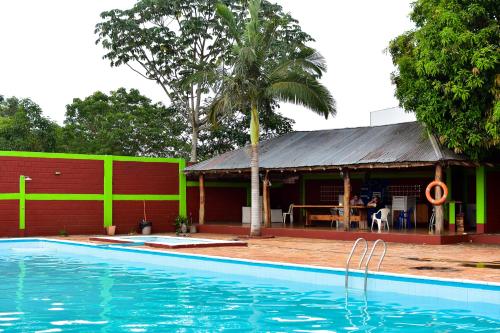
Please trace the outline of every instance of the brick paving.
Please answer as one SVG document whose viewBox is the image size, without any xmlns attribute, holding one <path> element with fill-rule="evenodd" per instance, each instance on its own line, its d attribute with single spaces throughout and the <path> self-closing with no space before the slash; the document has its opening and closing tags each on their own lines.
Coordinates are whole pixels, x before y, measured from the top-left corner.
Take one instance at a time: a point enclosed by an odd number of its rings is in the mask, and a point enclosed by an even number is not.
<svg viewBox="0 0 500 333">
<path fill-rule="evenodd" d="M 408 274 L 421 276 L 476 280 L 494 282 L 500 282 L 500 245 L 472 244 L 466 243 L 450 245 L 423 245 L 388 243 L 388 251 L 380 270 L 384 272 Z M 170 249 L 166 251 L 221 256 L 235 258 L 282 262 L 340 268 L 344 268 L 347 256 L 352 246 L 353 242 L 314 239 L 283 237 L 262 239 L 242 239 L 248 242 L 248 247 L 226 247 Z M 225 240 L 233 240 L 239 237 L 230 235 L 200 234 L 191 235 L 192 237 L 209 238 Z M 89 241 L 89 236 L 72 236 L 63 238 L 78 241 Z M 357 264 L 356 260 L 359 256 L 354 256 L 351 265 L 353 269 Z M 376 267 L 377 257 L 373 257 L 371 267 Z M 374 243 L 370 242 L 369 247 Z"/>
</svg>

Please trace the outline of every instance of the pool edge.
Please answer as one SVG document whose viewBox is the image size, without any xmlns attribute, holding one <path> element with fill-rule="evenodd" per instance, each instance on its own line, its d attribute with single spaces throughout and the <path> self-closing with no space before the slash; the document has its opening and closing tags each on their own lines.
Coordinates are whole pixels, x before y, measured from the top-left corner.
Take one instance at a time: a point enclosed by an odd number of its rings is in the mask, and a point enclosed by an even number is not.
<svg viewBox="0 0 500 333">
<path fill-rule="evenodd" d="M 341 275 L 345 274 L 345 269 L 341 268 L 279 262 L 236 258 L 208 255 L 171 252 L 167 249 L 163 251 L 152 249 L 121 247 L 118 244 L 112 248 L 107 248 L 100 245 L 81 241 L 63 240 L 50 238 L 32 237 L 26 237 L 24 238 L 4 238 L 0 239 L 0 243 L 9 242 L 34 242 L 32 241 L 55 243 L 96 248 L 107 250 L 138 253 L 145 253 L 157 255 L 203 260 L 203 259 L 218 262 L 275 268 L 291 270 L 296 270 Z M 439 277 L 420 276 L 407 274 L 369 271 L 368 276 L 383 280 L 388 280 L 442 285 L 480 289 L 496 290 L 500 291 L 500 282 L 483 281 L 479 280 L 445 278 Z M 364 271 L 354 269 L 349 271 L 351 276 L 364 276 Z"/>
</svg>

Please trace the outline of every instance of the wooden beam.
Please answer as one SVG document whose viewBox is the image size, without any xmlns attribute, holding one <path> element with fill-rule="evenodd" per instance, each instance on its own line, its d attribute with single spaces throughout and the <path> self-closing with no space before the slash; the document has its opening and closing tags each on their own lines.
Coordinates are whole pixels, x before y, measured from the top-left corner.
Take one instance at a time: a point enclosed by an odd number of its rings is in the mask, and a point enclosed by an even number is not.
<svg viewBox="0 0 500 333">
<path fill-rule="evenodd" d="M 441 206 L 435 206 L 435 221 L 436 225 L 435 226 L 435 230 L 436 234 L 442 234 L 444 229 L 444 210 L 443 205 L 439 205 Z M 443 179 L 443 172 L 442 167 L 440 163 L 438 163 L 437 165 L 436 163 L 435 174 L 435 180 L 440 181 L 444 180 Z M 435 199 L 437 200 L 441 198 L 442 196 L 442 191 L 441 187 L 437 186 L 435 188 Z"/>
<path fill-rule="evenodd" d="M 200 173 L 199 178 L 199 224 L 202 225 L 205 223 L 205 194 L 204 175 Z"/>
<path fill-rule="evenodd" d="M 350 184 L 350 180 L 349 169 L 345 168 L 344 170 L 343 168 L 344 190 L 343 208 L 344 212 L 344 229 L 345 231 L 349 231 L 350 227 L 350 191 L 351 187 Z"/>
<path fill-rule="evenodd" d="M 263 183 L 263 208 L 264 226 L 268 228 L 272 226 L 271 219 L 270 200 L 269 179 L 269 175 L 268 171 L 266 171 L 265 176 Z"/>
</svg>

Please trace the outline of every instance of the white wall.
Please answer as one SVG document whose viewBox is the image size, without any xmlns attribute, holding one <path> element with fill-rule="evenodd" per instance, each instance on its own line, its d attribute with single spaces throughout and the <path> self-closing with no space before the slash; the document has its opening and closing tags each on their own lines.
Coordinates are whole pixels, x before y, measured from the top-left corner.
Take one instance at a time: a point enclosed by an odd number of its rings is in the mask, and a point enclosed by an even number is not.
<svg viewBox="0 0 500 333">
<path fill-rule="evenodd" d="M 394 108 L 389 108 L 370 112 L 370 126 L 375 126 L 393 124 L 405 122 L 415 121 L 416 119 L 414 114 L 412 113 L 405 112 L 402 108 L 398 107 L 392 107 Z"/>
</svg>

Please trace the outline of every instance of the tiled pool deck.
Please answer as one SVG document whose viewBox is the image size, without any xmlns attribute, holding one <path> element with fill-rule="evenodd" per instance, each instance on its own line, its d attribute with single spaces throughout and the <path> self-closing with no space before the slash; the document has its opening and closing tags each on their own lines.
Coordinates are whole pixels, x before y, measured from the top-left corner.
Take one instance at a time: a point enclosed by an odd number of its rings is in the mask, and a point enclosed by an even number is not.
<svg viewBox="0 0 500 333">
<path fill-rule="evenodd" d="M 466 244 L 442 245 L 422 245 L 387 243 L 388 249 L 386 257 L 381 267 L 382 272 L 409 274 L 421 276 L 500 282 L 500 245 Z M 245 239 L 248 243 L 248 247 L 233 248 L 229 247 L 170 249 L 165 251 L 221 256 L 235 258 L 271 261 L 343 268 L 348 254 L 352 246 L 353 242 L 285 237 L 262 239 Z M 225 240 L 233 240 L 236 236 L 199 233 L 190 237 L 211 238 Z M 89 235 L 85 236 L 70 236 L 62 239 L 89 242 Z M 358 256 L 354 256 L 350 267 L 355 268 Z M 376 267 L 377 258 L 375 256 L 370 267 Z"/>
</svg>

